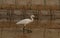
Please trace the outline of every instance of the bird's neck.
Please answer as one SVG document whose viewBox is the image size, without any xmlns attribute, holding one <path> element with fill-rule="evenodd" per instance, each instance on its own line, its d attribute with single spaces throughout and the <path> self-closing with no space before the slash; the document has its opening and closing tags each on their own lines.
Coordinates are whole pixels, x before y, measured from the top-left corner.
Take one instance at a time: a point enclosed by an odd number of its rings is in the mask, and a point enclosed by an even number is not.
<svg viewBox="0 0 60 38">
<path fill-rule="evenodd" d="M 33 17 L 31 17 L 32 22 L 33 21 Z"/>
</svg>

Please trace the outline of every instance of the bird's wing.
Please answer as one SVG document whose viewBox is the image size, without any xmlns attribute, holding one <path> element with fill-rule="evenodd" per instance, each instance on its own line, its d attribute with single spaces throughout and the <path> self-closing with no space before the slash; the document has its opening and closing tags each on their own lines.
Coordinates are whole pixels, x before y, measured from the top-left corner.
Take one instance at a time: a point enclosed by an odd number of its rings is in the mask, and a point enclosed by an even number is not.
<svg viewBox="0 0 60 38">
<path fill-rule="evenodd" d="M 31 20 L 29 19 L 23 19 L 25 20 L 21 20 L 15 24 L 23 24 L 31 22 Z"/>
</svg>

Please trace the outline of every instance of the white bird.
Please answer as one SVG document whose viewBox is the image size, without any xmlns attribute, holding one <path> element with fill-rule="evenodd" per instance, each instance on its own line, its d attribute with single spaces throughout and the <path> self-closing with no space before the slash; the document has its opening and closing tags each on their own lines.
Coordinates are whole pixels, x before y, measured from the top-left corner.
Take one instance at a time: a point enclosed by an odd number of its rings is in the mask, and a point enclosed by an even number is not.
<svg viewBox="0 0 60 38">
<path fill-rule="evenodd" d="M 32 19 L 25 19 L 21 20 L 15 24 L 23 24 L 24 25 L 23 30 L 24 30 L 26 25 L 34 21 L 33 17 L 36 17 L 33 15 L 32 14 L 30 18 Z"/>
</svg>

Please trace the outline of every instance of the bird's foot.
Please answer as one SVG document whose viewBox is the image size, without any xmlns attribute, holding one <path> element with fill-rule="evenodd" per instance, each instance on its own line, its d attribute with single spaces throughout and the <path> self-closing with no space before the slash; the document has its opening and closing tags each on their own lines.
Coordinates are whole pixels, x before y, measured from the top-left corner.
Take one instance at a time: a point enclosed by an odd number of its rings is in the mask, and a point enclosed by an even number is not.
<svg viewBox="0 0 60 38">
<path fill-rule="evenodd" d="M 27 33 L 32 33 L 32 30 L 27 30 Z"/>
<path fill-rule="evenodd" d="M 32 30 L 26 29 L 24 29 L 23 32 L 26 33 L 32 33 Z"/>
</svg>

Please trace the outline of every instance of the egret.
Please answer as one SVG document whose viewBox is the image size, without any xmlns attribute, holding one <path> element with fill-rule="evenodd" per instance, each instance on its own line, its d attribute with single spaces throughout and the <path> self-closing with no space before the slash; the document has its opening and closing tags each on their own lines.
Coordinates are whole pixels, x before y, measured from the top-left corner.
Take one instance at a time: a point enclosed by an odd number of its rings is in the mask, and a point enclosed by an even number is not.
<svg viewBox="0 0 60 38">
<path fill-rule="evenodd" d="M 24 19 L 17 22 L 16 24 L 23 24 L 24 28 L 23 26 L 23 32 L 24 32 L 26 25 L 34 21 L 33 17 L 36 17 L 33 15 L 30 16 L 31 19 Z"/>
</svg>

